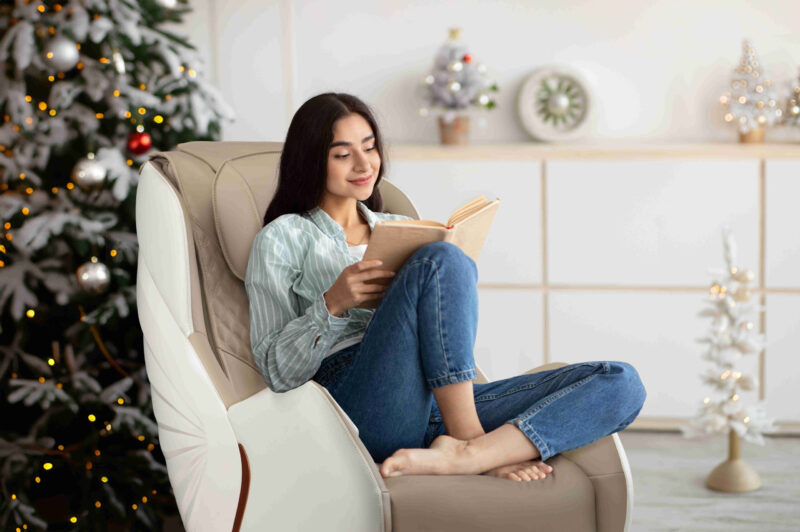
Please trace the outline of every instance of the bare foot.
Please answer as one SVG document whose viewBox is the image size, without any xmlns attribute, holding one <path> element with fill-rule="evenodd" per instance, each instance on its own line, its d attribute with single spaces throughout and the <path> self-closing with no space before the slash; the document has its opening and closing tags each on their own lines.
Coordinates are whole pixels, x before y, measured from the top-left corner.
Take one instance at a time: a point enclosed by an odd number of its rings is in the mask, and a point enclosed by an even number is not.
<svg viewBox="0 0 800 532">
<path fill-rule="evenodd" d="M 380 473 L 384 478 L 404 475 L 425 474 L 478 474 L 474 461 L 470 459 L 470 454 L 467 448 L 467 441 L 457 439 L 447 435 L 441 435 L 434 439 L 429 448 L 425 449 L 399 449 L 383 462 L 380 467 Z"/>
<path fill-rule="evenodd" d="M 544 479 L 548 473 L 552 473 L 553 469 L 550 465 L 537 460 L 535 461 L 525 461 L 520 463 L 497 467 L 482 474 L 501 478 L 505 478 L 517 481 L 529 481 L 533 480 Z"/>
</svg>

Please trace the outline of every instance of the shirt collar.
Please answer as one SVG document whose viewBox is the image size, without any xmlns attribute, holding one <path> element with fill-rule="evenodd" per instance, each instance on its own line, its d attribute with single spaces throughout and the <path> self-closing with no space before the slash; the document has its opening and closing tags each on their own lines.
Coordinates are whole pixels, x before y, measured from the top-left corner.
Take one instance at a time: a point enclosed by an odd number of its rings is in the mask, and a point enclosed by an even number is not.
<svg viewBox="0 0 800 532">
<path fill-rule="evenodd" d="M 307 212 L 307 215 L 315 224 L 319 228 L 330 237 L 344 240 L 345 236 L 344 231 L 340 225 L 330 217 L 330 215 L 318 206 L 317 206 Z M 374 226 L 378 219 L 377 215 L 373 212 L 361 201 L 357 201 L 357 208 L 368 222 L 371 232 L 374 228 Z"/>
</svg>

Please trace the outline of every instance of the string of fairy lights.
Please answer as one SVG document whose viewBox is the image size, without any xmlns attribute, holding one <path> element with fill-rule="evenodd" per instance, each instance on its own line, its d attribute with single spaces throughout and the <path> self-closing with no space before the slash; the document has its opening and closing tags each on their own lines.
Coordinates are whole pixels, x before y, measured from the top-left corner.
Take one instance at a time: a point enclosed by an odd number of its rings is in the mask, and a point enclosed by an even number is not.
<svg viewBox="0 0 800 532">
<path fill-rule="evenodd" d="M 128 150 L 140 156 L 151 148 L 151 140 L 145 130 L 145 122 L 149 120 L 155 125 L 169 128 L 170 118 L 141 106 L 133 110 L 127 110 L 123 116 L 135 126 L 137 144 L 133 146 L 131 142 L 133 134 L 128 138 Z M 63 110 L 51 106 L 45 101 L 36 101 L 29 93 L 24 100 L 31 104 L 37 116 L 28 116 L 20 123 L 13 124 L 12 128 L 15 133 L 34 130 L 34 118 L 38 122 L 55 117 Z M 16 183 L 12 187 L 7 180 L 0 184 L 0 194 L 13 193 L 30 196 L 36 192 L 36 185 L 28 181 L 23 171 L 16 176 Z M 13 244 L 14 236 L 12 219 L 1 222 L 0 251 L 0 269 L 7 267 L 9 253 L 5 245 Z M 75 373 L 75 366 L 70 344 L 65 347 L 63 359 L 57 342 L 53 342 L 53 355 L 47 359 L 47 365 L 54 368 L 63 362 L 67 367 L 67 374 Z M 84 465 L 86 473 L 94 476 L 97 469 L 102 470 L 97 479 L 100 484 L 107 484 L 113 480 L 109 472 L 95 466 L 102 456 L 101 448 L 95 448 L 92 453 L 95 460 L 87 459 Z M 109 420 L 102 420 L 94 413 L 88 413 L 85 418 L 90 424 L 99 426 L 98 433 L 101 437 L 110 435 L 114 428 Z M 125 63 L 117 49 L 111 58 L 103 56 L 97 59 L 100 64 L 112 65 L 120 75 L 125 72 Z M 57 461 L 52 459 L 42 462 L 41 469 L 31 480 L 36 484 L 46 482 L 48 474 L 55 470 Z M 159 493 L 155 488 L 140 493 L 139 498 L 127 504 L 135 511 L 149 502 L 150 498 Z M 59 443 L 54 449 L 40 449 L 45 454 L 70 459 L 70 449 Z M 111 357 L 105 348 L 95 327 L 90 325 L 96 341 L 106 357 L 119 372 L 127 375 Z M 75 189 L 76 183 L 70 180 L 62 187 L 54 186 L 49 189 L 50 197 L 54 198 L 64 190 L 66 194 Z M 57 31 L 54 26 L 36 28 L 40 36 L 55 36 Z M 67 74 L 63 71 L 47 75 L 47 80 L 51 83 L 65 79 Z M 0 145 L 0 152 L 10 159 L 14 157 L 13 146 Z M 197 77 L 197 71 L 182 64 L 179 71 L 192 78 Z M 96 120 L 121 119 L 98 111 L 95 115 Z M 69 523 L 77 524 L 81 516 L 85 516 L 89 509 L 68 518 Z M 31 206 L 25 205 L 19 211 L 23 218 L 31 216 Z M 33 319 L 36 315 L 36 309 L 30 308 L 25 311 L 26 318 Z M 69 70 L 75 69 L 79 71 L 85 68 L 84 62 L 79 60 Z M 168 9 L 176 4 L 170 0 L 161 0 L 161 4 Z M 120 395 L 116 400 L 116 405 L 122 406 L 126 404 L 126 398 Z M 115 98 L 122 98 L 122 92 L 115 87 L 111 95 Z M 144 434 L 134 434 L 137 441 L 144 443 L 147 439 Z M 53 5 L 52 11 L 58 13 L 65 7 L 58 3 Z M 98 497 L 92 505 L 99 510 L 104 504 Z M 144 447 L 149 453 L 157 446 L 149 441 Z M 35 8 L 41 13 L 46 13 L 47 7 L 41 3 Z M 113 259 L 118 255 L 117 249 L 111 249 L 107 255 Z M 53 60 L 53 51 L 45 51 L 45 59 Z M 136 162 L 129 156 L 125 161 L 132 168 Z M 28 530 L 28 523 L 22 523 L 16 530 Z M 4 123 L 13 121 L 9 114 L 3 114 Z M 38 382 L 44 384 L 48 379 L 44 376 L 38 376 Z M 81 43 L 73 43 L 77 52 L 81 52 Z M 165 94 L 163 100 L 169 102 L 172 98 L 172 94 Z M 138 89 L 146 91 L 147 85 L 140 82 Z M 17 501 L 17 493 L 10 493 L 10 500 Z M 91 263 L 98 263 L 96 252 L 91 258 Z M 96 154 L 89 152 L 86 159 L 93 160 Z M 17 372 L 11 372 L 11 379 L 19 379 Z M 63 389 L 63 382 L 55 382 L 56 388 Z M 95 187 L 84 187 L 82 183 L 78 183 L 81 189 L 90 190 Z M 12 17 L 10 21 L 12 26 L 20 21 Z M 80 321 L 86 321 L 82 308 Z M 93 16 L 96 20 L 100 15 L 96 12 Z"/>
</svg>

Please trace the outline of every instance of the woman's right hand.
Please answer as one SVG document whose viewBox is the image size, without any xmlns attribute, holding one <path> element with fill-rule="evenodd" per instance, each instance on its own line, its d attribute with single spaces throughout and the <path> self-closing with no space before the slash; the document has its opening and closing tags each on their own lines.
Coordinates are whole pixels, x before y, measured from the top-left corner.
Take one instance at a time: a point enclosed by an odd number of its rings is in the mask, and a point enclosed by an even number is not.
<svg viewBox="0 0 800 532">
<path fill-rule="evenodd" d="M 396 272 L 377 268 L 383 264 L 380 260 L 359 261 L 345 268 L 330 288 L 323 294 L 329 313 L 334 316 L 338 316 L 347 310 L 357 306 L 365 301 L 380 298 L 388 288 L 389 284 L 367 283 L 369 280 L 395 277 Z"/>
</svg>

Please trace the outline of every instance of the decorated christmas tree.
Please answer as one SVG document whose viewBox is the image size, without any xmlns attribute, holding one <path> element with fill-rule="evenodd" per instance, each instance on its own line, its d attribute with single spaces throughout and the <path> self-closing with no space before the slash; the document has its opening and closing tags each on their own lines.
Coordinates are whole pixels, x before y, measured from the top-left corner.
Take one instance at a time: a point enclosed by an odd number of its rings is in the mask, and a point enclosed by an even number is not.
<svg viewBox="0 0 800 532">
<path fill-rule="evenodd" d="M 731 483 L 738 485 L 735 477 L 746 469 L 749 480 L 754 483 L 758 477 L 739 457 L 739 438 L 761 445 L 765 444 L 762 434 L 775 430 L 772 419 L 767 418 L 764 402 L 748 402 L 744 393 L 757 391 L 757 381 L 755 377 L 744 372 L 746 357 L 756 356 L 763 350 L 764 338 L 755 325 L 753 316 L 762 310 L 758 304 L 752 300 L 752 293 L 748 285 L 756 278 L 752 271 L 740 268 L 737 261 L 737 248 L 730 229 L 726 227 L 723 231 L 724 254 L 726 266 L 725 270 L 717 270 L 710 289 L 706 307 L 698 315 L 712 319 L 707 335 L 698 341 L 708 346 L 703 358 L 714 365 L 701 374 L 701 380 L 713 389 L 711 396 L 704 398 L 697 415 L 683 429 L 684 435 L 688 437 L 727 432 L 730 438 L 730 460 L 722 465 L 735 462 L 735 470 L 718 469 L 727 478 L 710 477 L 709 487 L 726 491 L 747 491 L 743 489 L 727 489 Z"/>
<path fill-rule="evenodd" d="M 165 23 L 178 23 L 190 9 L 171 0 L 73 0 L 69 1 L 21 0 L 0 6 L 0 222 L 0 402 L 3 415 L 0 452 L 0 530 L 149 530 L 160 529 L 163 517 L 176 512 L 152 412 L 135 297 L 137 254 L 134 214 L 138 170 L 152 150 L 168 150 L 185 141 L 218 139 L 222 120 L 234 117 L 215 89 L 204 80 L 204 62 L 186 40 L 160 27 Z"/>
<path fill-rule="evenodd" d="M 471 107 L 486 109 L 492 109 L 497 105 L 491 93 L 499 90 L 496 84 L 488 78 L 486 65 L 475 60 L 465 44 L 461 40 L 461 32 L 459 28 L 452 28 L 449 32 L 449 38 L 439 49 L 435 56 L 432 69 L 422 82 L 422 96 L 424 103 L 419 112 L 422 117 L 432 113 L 440 115 L 447 122 L 452 122 L 454 118 Z"/>
<path fill-rule="evenodd" d="M 764 128 L 780 122 L 782 114 L 771 80 L 767 76 L 754 48 L 749 41 L 744 40 L 742 55 L 739 65 L 735 69 L 730 85 L 730 90 L 720 97 L 720 102 L 723 107 L 725 121 L 735 124 L 742 135 L 752 131 L 763 131 Z"/>
</svg>

